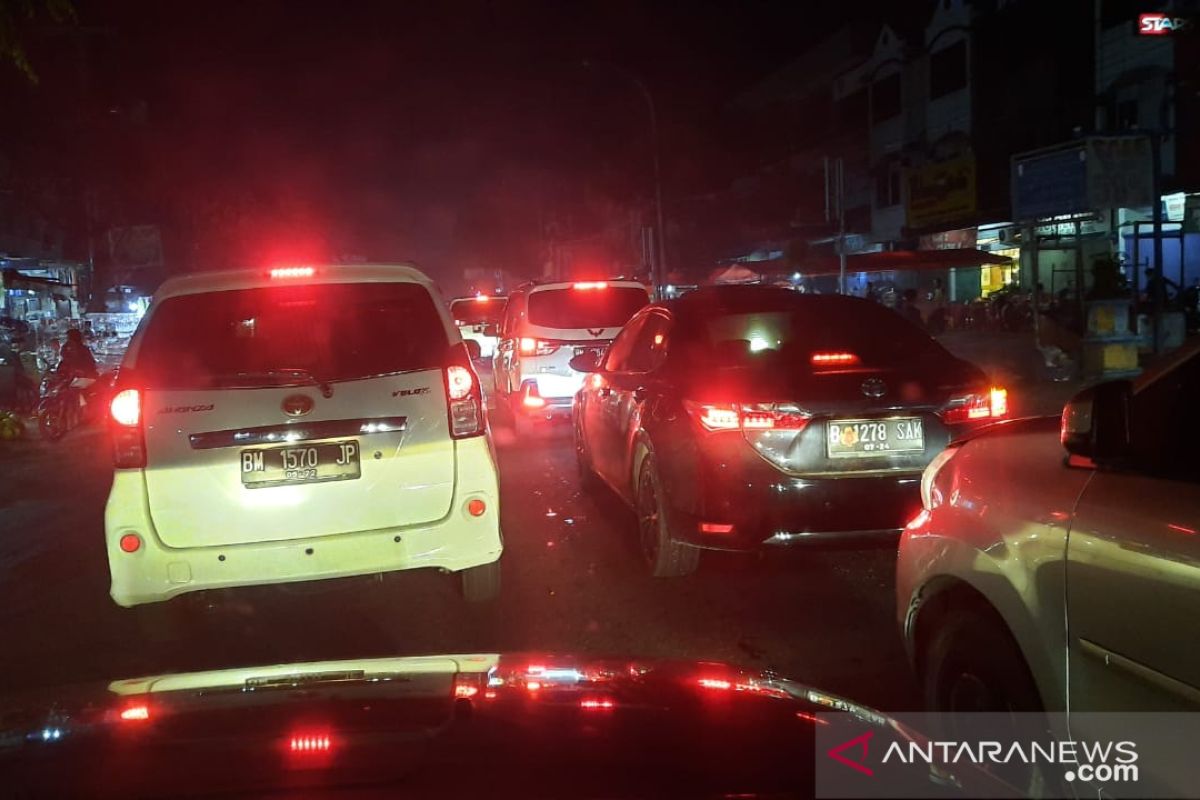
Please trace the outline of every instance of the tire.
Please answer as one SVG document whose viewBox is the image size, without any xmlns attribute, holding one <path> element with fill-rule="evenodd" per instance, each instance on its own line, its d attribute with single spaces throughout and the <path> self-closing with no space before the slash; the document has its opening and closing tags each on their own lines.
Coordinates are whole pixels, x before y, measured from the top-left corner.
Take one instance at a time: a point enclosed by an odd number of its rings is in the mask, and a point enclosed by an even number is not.
<svg viewBox="0 0 1200 800">
<path fill-rule="evenodd" d="M 677 541 L 672 538 L 663 500 L 661 486 L 654 457 L 648 454 L 643 460 L 638 478 L 635 509 L 637 514 L 640 549 L 645 563 L 654 577 L 679 577 L 689 575 L 697 569 L 700 554 L 698 549 Z"/>
<path fill-rule="evenodd" d="M 38 410 L 38 422 L 39 434 L 48 441 L 58 441 L 65 434 L 65 414 L 60 403 L 54 403 Z"/>
<path fill-rule="evenodd" d="M 937 623 L 938 628 L 928 637 L 920 655 L 921 680 L 927 708 L 932 711 L 950 714 L 961 712 L 1040 712 L 1044 709 L 1035 683 L 1015 641 L 1000 621 L 982 612 L 961 609 L 951 611 Z"/>
<path fill-rule="evenodd" d="M 498 597 L 501 585 L 501 576 L 500 559 L 493 562 L 464 570 L 460 572 L 462 596 L 467 602 L 476 603 L 491 601 Z"/>
</svg>

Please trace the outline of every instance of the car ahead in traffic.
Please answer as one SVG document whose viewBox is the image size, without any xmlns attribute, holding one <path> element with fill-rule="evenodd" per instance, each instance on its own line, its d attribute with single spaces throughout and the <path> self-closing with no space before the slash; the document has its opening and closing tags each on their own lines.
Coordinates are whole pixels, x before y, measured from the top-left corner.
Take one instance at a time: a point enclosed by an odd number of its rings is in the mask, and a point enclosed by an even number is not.
<svg viewBox="0 0 1200 800">
<path fill-rule="evenodd" d="M 573 368 L 592 373 L 576 397 L 574 419 L 576 450 L 583 480 L 605 482 L 637 511 L 642 552 L 654 576 L 682 575 L 695 570 L 701 549 L 746 550 L 807 540 L 884 533 L 895 535 L 919 507 L 918 484 L 923 467 L 950 442 L 981 422 L 1007 414 L 1007 395 L 975 367 L 953 357 L 925 333 L 888 309 L 860 298 L 801 294 L 788 289 L 753 286 L 699 288 L 676 301 L 644 308 L 621 332 L 599 362 L 590 352 L 573 359 Z"/>
<path fill-rule="evenodd" d="M 930 708 L 940 711 L 1066 711 L 1073 732 L 1088 738 L 1121 734 L 1122 716 L 1089 712 L 1200 710 L 1200 660 L 1193 646 L 1200 638 L 1200 440 L 1194 417 L 1200 394 L 1200 348 L 1193 347 L 1137 380 L 1102 383 L 1081 392 L 1066 406 L 1061 417 L 1017 420 L 992 426 L 944 452 L 927 468 L 922 481 L 923 510 L 908 525 L 900 543 L 896 582 L 898 622 Z"/>
<path fill-rule="evenodd" d="M 498 592 L 501 551 L 497 472 L 478 380 L 457 331 L 428 278 L 409 266 L 357 265 L 215 272 L 172 278 L 160 287 L 123 360 L 110 404 L 115 473 L 104 518 L 113 598 L 122 607 L 153 603 L 198 590 L 323 579 L 432 567 L 459 573 L 468 599 L 485 599 Z"/>
<path fill-rule="evenodd" d="M 516 426 L 523 428 L 534 421 L 569 415 L 574 395 L 582 384 L 584 375 L 570 366 L 570 360 L 581 353 L 600 353 L 633 315 L 650 301 L 645 284 L 628 280 L 608 280 L 533 284 L 524 285 L 510 296 L 494 360 L 494 378 L 498 403 L 510 411 Z"/>
<path fill-rule="evenodd" d="M 450 302 L 450 313 L 464 342 L 473 341 L 479 344 L 479 357 L 489 359 L 493 357 L 507 300 L 504 296 L 479 294 L 472 297 L 458 298 Z"/>
<path fill-rule="evenodd" d="M 62 691 L 0 697 L 0 773 L 6 796 L 25 798 L 119 798 L 299 796 L 308 798 L 481 797 L 512 798 L 813 797 L 815 774 L 823 768 L 849 787 L 901 780 L 914 797 L 1007 797 L 1013 789 L 966 763 L 905 764 L 882 758 L 886 748 L 922 744 L 920 734 L 883 714 L 794 681 L 716 663 L 641 659 L 584 660 L 552 654 L 493 654 L 489 653 L 291 663 L 140 677 Z M 817 746 L 823 733 L 844 728 L 872 745 L 835 761 Z"/>
</svg>

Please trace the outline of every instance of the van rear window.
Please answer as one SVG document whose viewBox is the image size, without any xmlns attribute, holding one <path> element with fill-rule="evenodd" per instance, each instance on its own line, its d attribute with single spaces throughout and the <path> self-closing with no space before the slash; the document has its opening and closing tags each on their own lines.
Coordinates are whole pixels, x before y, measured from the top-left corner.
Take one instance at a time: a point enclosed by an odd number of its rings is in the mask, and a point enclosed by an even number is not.
<svg viewBox="0 0 1200 800">
<path fill-rule="evenodd" d="M 528 301 L 528 319 L 531 325 L 561 329 L 609 328 L 623 326 L 639 310 L 649 302 L 648 294 L 644 289 L 637 287 L 606 286 L 602 287 L 552 289 L 532 292 Z"/>
<path fill-rule="evenodd" d="M 269 287 L 180 296 L 167 299 L 153 308 L 135 362 L 139 379 L 156 388 L 204 388 L 271 385 L 297 381 L 288 371 L 301 370 L 322 381 L 350 380 L 366 376 L 441 367 L 450 347 L 441 318 L 429 292 L 420 285 L 408 283 L 351 283 Z"/>
</svg>

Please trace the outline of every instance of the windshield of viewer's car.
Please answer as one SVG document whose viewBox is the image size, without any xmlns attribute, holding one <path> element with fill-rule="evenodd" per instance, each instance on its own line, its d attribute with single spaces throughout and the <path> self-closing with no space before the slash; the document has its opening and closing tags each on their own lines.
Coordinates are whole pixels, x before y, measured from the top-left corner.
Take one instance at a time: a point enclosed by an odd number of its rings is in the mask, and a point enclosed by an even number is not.
<svg viewBox="0 0 1200 800">
<path fill-rule="evenodd" d="M 422 286 L 405 283 L 374 283 L 260 288 L 180 296 L 164 300 L 149 317 L 135 367 L 147 386 L 166 388 L 198 388 L 251 385 L 257 380 L 271 383 L 271 371 L 303 370 L 319 381 L 348 380 L 376 374 L 435 368 L 445 360 L 448 343 L 431 296 Z"/>
<path fill-rule="evenodd" d="M 603 286 L 592 288 L 570 288 L 535 291 L 530 293 L 528 319 L 531 324 L 542 327 L 564 329 L 607 328 L 619 327 L 625 324 L 638 310 L 649 302 L 647 291 L 637 287 Z"/>
</svg>

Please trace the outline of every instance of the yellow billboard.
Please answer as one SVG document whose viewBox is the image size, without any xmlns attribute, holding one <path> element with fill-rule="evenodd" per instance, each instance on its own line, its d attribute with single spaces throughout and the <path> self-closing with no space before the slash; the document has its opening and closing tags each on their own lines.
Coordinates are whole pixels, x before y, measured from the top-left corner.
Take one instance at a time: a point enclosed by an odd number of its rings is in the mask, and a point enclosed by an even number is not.
<svg viewBox="0 0 1200 800">
<path fill-rule="evenodd" d="M 908 170 L 906 176 L 906 215 L 908 228 L 923 229 L 965 220 L 977 211 L 975 163 L 973 156 L 965 155 L 950 160 L 925 164 Z"/>
</svg>

